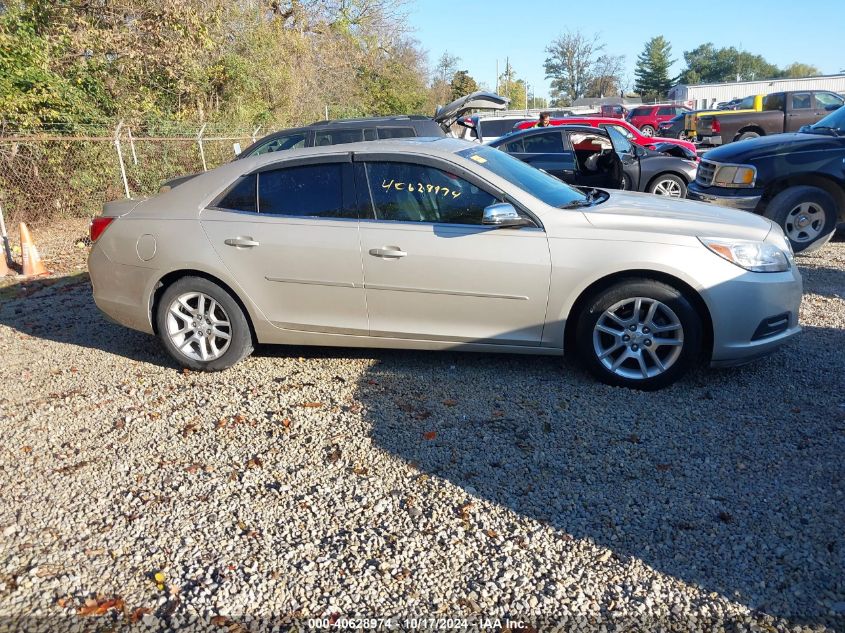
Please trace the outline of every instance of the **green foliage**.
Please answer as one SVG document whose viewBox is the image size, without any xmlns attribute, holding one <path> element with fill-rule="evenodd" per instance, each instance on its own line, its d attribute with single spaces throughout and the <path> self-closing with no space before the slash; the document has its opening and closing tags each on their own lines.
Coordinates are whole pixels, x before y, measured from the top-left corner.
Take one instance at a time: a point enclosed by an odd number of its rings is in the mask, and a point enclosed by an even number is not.
<svg viewBox="0 0 845 633">
<path fill-rule="evenodd" d="M 782 69 L 768 62 L 761 56 L 738 50 L 734 47 L 717 48 L 709 42 L 683 53 L 686 66 L 678 78 L 679 83 L 690 84 L 761 80 L 783 77 L 806 77 L 820 74 L 819 70 L 812 65 L 796 62 Z"/>
<path fill-rule="evenodd" d="M 512 66 L 507 61 L 504 72 L 499 77 L 499 81 L 498 94 L 509 98 L 510 102 L 508 107 L 511 109 L 522 109 L 526 108 L 526 86 L 524 80 L 518 78 Z"/>
<path fill-rule="evenodd" d="M 635 90 L 645 98 L 656 99 L 663 99 L 672 85 L 672 81 L 669 76 L 669 69 L 673 61 L 671 57 L 671 44 L 662 36 L 656 36 L 648 41 L 638 58 L 635 70 Z"/>
<path fill-rule="evenodd" d="M 451 100 L 455 100 L 463 96 L 470 94 L 479 90 L 479 87 L 475 79 L 465 70 L 459 70 L 453 75 L 450 85 L 450 94 Z"/>
</svg>

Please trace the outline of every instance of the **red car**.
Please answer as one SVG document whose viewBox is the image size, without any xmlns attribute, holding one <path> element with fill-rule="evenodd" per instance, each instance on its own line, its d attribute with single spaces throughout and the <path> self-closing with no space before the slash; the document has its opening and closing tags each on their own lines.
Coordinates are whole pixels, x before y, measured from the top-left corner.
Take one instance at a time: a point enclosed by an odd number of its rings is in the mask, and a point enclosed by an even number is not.
<svg viewBox="0 0 845 633">
<path fill-rule="evenodd" d="M 660 122 L 669 120 L 680 114 L 690 111 L 688 108 L 671 104 L 662 104 L 658 105 L 644 105 L 634 108 L 627 117 L 627 121 L 639 129 L 646 136 L 654 136 Z"/>
<path fill-rule="evenodd" d="M 557 119 L 551 119 L 549 124 L 554 125 L 574 124 L 605 128 L 611 125 L 627 137 L 630 141 L 648 149 L 654 150 L 656 145 L 663 143 L 683 147 L 696 155 L 696 146 L 691 142 L 673 138 L 664 138 L 645 135 L 630 123 L 624 120 L 606 117 L 568 117 Z M 522 121 L 514 126 L 514 130 L 526 129 L 536 125 L 536 121 Z"/>
</svg>

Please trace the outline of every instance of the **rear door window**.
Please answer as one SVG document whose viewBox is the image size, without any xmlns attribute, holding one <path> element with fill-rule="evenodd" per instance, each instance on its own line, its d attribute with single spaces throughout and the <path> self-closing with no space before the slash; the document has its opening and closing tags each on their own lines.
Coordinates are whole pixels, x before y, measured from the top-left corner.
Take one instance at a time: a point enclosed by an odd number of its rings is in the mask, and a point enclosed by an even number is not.
<svg viewBox="0 0 845 633">
<path fill-rule="evenodd" d="M 635 108 L 631 113 L 630 117 L 642 117 L 649 116 L 651 112 L 651 108 Z"/>
<path fill-rule="evenodd" d="M 661 107 L 660 109 L 659 107 L 657 114 L 661 116 L 674 116 L 675 112 L 675 108 L 671 107 Z"/>
<path fill-rule="evenodd" d="M 262 214 L 271 214 L 302 217 L 325 217 L 329 218 L 356 217 L 354 210 L 344 209 L 343 200 L 343 192 L 342 163 L 327 163 L 311 165 L 297 166 L 259 172 L 258 177 L 258 211 Z"/>
<path fill-rule="evenodd" d="M 363 129 L 341 129 L 337 130 L 324 130 L 316 132 L 314 146 L 323 146 L 343 144 L 359 142 L 364 140 Z"/>
<path fill-rule="evenodd" d="M 416 136 L 414 128 L 408 127 L 380 127 L 377 130 L 379 139 L 404 138 L 412 137 Z"/>
<path fill-rule="evenodd" d="M 523 138 L 524 153 L 552 153 L 556 154 L 564 152 L 562 137 L 560 131 L 554 131 L 541 134 L 530 135 Z"/>
<path fill-rule="evenodd" d="M 809 109 L 812 104 L 811 96 L 809 92 L 807 93 L 797 93 L 792 95 L 791 103 L 791 107 L 793 110 L 804 109 Z"/>
</svg>

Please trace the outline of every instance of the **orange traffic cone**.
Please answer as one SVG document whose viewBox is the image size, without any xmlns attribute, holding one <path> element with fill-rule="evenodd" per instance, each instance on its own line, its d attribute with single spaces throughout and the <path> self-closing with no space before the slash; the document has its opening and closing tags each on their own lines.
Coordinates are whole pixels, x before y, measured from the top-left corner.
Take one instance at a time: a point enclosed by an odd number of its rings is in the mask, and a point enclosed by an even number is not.
<svg viewBox="0 0 845 633">
<path fill-rule="evenodd" d="M 21 248 L 23 264 L 23 275 L 28 277 L 33 276 L 43 275 L 48 273 L 33 242 L 28 229 L 24 222 L 20 224 L 21 244 Z"/>
</svg>

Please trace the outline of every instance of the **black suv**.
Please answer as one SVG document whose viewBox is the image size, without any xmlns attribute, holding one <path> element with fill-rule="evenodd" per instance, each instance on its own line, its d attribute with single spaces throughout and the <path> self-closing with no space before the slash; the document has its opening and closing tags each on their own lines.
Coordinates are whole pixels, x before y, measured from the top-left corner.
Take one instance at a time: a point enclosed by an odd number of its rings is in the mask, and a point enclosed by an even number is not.
<svg viewBox="0 0 845 633">
<path fill-rule="evenodd" d="M 270 152 L 306 147 L 341 144 L 382 139 L 414 137 L 433 137 L 444 136 L 445 132 L 437 122 L 429 117 L 418 115 L 404 116 L 374 117 L 316 122 L 308 126 L 283 130 L 264 137 L 243 150 L 238 158 L 250 157 Z"/>
<path fill-rule="evenodd" d="M 841 107 L 811 126 L 805 126 L 797 133 L 778 134 L 731 143 L 707 152 L 700 162 L 695 182 L 688 187 L 688 198 L 754 212 L 765 216 L 781 226 L 795 252 L 810 253 L 822 247 L 834 234 L 838 222 L 845 222 L 845 108 Z"/>
</svg>

